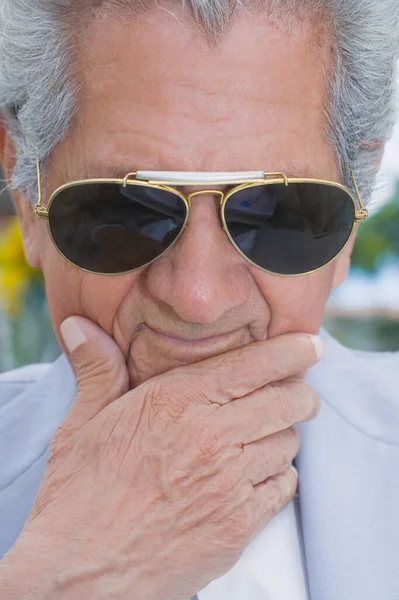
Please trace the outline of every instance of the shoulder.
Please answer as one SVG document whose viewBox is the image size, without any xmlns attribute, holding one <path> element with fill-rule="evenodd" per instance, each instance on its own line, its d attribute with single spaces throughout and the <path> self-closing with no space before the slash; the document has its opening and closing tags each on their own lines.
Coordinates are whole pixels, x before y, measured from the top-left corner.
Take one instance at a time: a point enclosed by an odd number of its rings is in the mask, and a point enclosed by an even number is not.
<svg viewBox="0 0 399 600">
<path fill-rule="evenodd" d="M 53 364 L 31 365 L 0 375 L 0 535 L 0 559 L 12 546 L 20 533 L 29 514 L 43 475 L 46 463 L 49 443 L 66 410 L 73 395 L 73 380 L 66 359 L 62 357 Z"/>
<path fill-rule="evenodd" d="M 0 375 L 0 408 L 4 406 L 22 393 L 23 393 L 33 386 L 48 372 L 51 367 L 51 364 L 33 364 L 1 374 Z"/>
<path fill-rule="evenodd" d="M 69 408 L 75 393 L 75 380 L 71 369 L 65 356 L 61 356 L 54 364 L 32 365 L 0 375 L 0 456 L 7 457 L 2 463 L 0 474 L 0 490 L 26 472 L 35 461 L 46 452 L 50 441 Z"/>
<path fill-rule="evenodd" d="M 397 387 L 399 383 L 399 352 L 395 353 L 387 352 L 366 352 L 349 349 L 341 344 L 324 330 L 322 330 L 321 335 L 325 343 L 325 355 L 320 364 L 320 368 L 326 372 L 330 373 L 336 378 L 336 382 L 347 385 L 351 383 L 364 389 L 365 384 L 375 386 L 377 386 L 381 396 L 385 395 L 399 402 L 399 398 L 393 386 Z"/>
<path fill-rule="evenodd" d="M 47 363 L 43 364 L 35 364 L 29 365 L 10 371 L 0 374 L 0 386 L 4 383 L 16 383 L 25 382 L 29 383 L 34 382 L 39 378 L 51 367 L 51 363 Z"/>
<path fill-rule="evenodd" d="M 308 379 L 310 384 L 317 389 L 323 401 L 327 404 L 346 421 L 368 436 L 394 444 L 399 444 L 399 353 L 387 353 L 361 352 L 352 350 L 343 346 L 323 330 L 321 335 L 325 343 L 325 354 L 322 360 L 309 371 Z"/>
<path fill-rule="evenodd" d="M 39 427 L 45 417 L 57 419 L 69 406 L 75 391 L 75 379 L 66 357 L 63 355 L 52 364 L 39 364 L 29 365 L 0 375 L 0 430 L 6 430 L 10 419 L 14 422 L 17 418 L 27 423 L 30 428 Z"/>
</svg>

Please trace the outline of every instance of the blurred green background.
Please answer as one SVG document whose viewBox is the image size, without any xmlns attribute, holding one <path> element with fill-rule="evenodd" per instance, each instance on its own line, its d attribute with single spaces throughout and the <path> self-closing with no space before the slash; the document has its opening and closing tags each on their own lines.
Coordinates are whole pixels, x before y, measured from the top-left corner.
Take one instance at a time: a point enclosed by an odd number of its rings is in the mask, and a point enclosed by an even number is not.
<svg viewBox="0 0 399 600">
<path fill-rule="evenodd" d="M 374 215 L 361 225 L 354 252 L 352 272 L 348 282 L 332 298 L 326 313 L 325 326 L 337 339 L 349 347 L 362 350 L 392 351 L 399 350 L 399 183 L 392 198 Z M 30 363 L 53 361 L 60 353 L 51 325 L 46 303 L 43 279 L 41 273 L 28 267 L 24 259 L 19 228 L 7 193 L 1 193 L 0 198 L 0 372 Z"/>
<path fill-rule="evenodd" d="M 332 301 L 328 307 L 324 325 L 336 338 L 344 344 L 355 349 L 377 351 L 399 351 L 399 346 L 399 182 L 392 198 L 367 220 L 360 227 L 352 258 L 352 270 L 348 281 L 338 292 L 339 299 L 338 306 Z"/>
</svg>

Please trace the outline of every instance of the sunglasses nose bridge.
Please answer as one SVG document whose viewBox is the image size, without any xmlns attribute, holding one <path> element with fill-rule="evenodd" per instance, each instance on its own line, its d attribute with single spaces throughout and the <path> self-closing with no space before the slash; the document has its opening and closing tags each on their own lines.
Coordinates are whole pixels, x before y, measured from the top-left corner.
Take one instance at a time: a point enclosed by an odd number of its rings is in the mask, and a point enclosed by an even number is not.
<svg viewBox="0 0 399 600">
<path fill-rule="evenodd" d="M 224 232 L 226 233 L 230 241 L 231 241 L 230 237 L 227 230 L 227 227 L 224 215 L 224 207 L 226 199 L 227 193 L 220 190 L 212 189 L 206 189 L 202 190 L 195 191 L 185 197 L 189 208 L 191 208 L 191 199 L 194 197 L 206 194 L 209 195 L 216 195 L 220 197 L 220 223 Z"/>
<path fill-rule="evenodd" d="M 206 194 L 207 195 L 216 195 L 220 196 L 220 204 L 222 205 L 224 200 L 225 194 L 221 190 L 210 189 L 206 189 L 202 190 L 194 191 L 187 196 L 187 200 L 190 207 L 191 207 L 191 199 L 197 196 Z"/>
</svg>

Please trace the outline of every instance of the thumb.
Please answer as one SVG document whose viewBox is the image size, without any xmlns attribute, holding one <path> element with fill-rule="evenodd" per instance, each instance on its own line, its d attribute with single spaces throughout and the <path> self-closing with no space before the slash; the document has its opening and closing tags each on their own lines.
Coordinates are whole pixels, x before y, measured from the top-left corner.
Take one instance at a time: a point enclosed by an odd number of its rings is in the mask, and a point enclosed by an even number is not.
<svg viewBox="0 0 399 600">
<path fill-rule="evenodd" d="M 74 316 L 68 318 L 61 324 L 60 331 L 67 351 L 68 357 L 75 374 L 77 382 L 77 393 L 74 404 L 68 414 L 69 429 L 75 430 L 83 426 L 92 419 L 108 405 L 126 393 L 129 388 L 129 378 L 125 359 L 120 349 L 114 340 L 98 326 L 84 317 Z"/>
</svg>

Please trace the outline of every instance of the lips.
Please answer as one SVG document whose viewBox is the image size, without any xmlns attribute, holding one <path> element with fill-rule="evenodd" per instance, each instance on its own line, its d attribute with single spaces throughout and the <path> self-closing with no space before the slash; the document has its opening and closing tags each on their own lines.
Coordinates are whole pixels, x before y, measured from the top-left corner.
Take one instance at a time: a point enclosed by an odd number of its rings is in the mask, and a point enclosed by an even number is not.
<svg viewBox="0 0 399 600">
<path fill-rule="evenodd" d="M 202 360 L 248 344 L 253 340 L 247 327 L 243 327 L 234 331 L 215 336 L 200 338 L 182 337 L 170 332 L 166 333 L 155 329 L 147 325 L 140 334 L 145 337 L 150 345 L 160 353 L 168 356 L 172 359 L 187 363 Z"/>
</svg>

